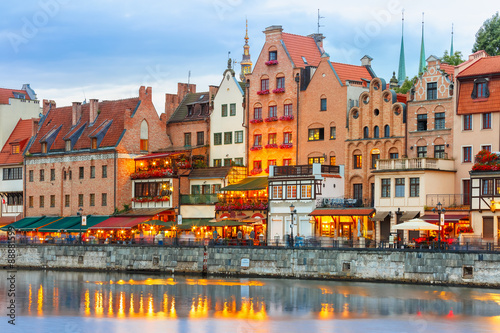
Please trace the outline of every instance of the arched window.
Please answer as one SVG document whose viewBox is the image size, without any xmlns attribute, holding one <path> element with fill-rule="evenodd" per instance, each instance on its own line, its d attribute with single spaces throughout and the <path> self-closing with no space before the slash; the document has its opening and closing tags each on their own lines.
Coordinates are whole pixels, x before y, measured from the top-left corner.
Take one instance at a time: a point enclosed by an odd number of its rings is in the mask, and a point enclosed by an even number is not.
<svg viewBox="0 0 500 333">
<path fill-rule="evenodd" d="M 389 125 L 385 125 L 384 128 L 384 137 L 390 137 L 390 127 Z"/>
<path fill-rule="evenodd" d="M 380 127 L 376 126 L 374 128 L 374 138 L 379 138 L 379 128 Z"/>
<path fill-rule="evenodd" d="M 147 120 L 143 120 L 141 124 L 140 131 L 140 150 L 143 151 L 148 151 L 148 125 L 146 121 Z"/>
<path fill-rule="evenodd" d="M 363 138 L 369 138 L 369 131 L 368 127 L 365 126 L 363 130 Z"/>
</svg>

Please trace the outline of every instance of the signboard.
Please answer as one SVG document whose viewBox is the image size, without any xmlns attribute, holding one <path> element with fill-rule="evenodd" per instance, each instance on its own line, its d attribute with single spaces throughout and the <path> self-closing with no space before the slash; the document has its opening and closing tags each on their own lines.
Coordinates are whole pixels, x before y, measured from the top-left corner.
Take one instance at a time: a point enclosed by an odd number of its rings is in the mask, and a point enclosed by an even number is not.
<svg viewBox="0 0 500 333">
<path fill-rule="evenodd" d="M 182 215 L 179 214 L 177 217 L 177 224 L 180 225 L 182 224 Z"/>
<path fill-rule="evenodd" d="M 440 225 L 443 226 L 444 226 L 445 216 L 445 215 L 443 212 L 440 216 Z"/>
<path fill-rule="evenodd" d="M 87 216 L 85 215 L 83 215 L 81 219 L 81 222 L 82 226 L 86 226 L 87 224 Z"/>
<path fill-rule="evenodd" d="M 241 261 L 241 267 L 248 268 L 250 264 L 250 259 L 248 258 L 242 258 Z"/>
</svg>

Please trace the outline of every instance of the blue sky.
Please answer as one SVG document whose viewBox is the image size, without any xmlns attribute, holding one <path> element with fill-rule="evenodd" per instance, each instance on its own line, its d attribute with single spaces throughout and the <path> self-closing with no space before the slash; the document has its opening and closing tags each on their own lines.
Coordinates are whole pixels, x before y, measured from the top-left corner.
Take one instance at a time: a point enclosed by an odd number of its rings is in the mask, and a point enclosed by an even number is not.
<svg viewBox="0 0 500 333">
<path fill-rule="evenodd" d="M 422 12 L 425 12 L 425 40 L 426 58 L 432 54 L 439 57 L 450 48 L 451 25 L 454 24 L 454 49 L 466 55 L 470 54 L 478 28 L 499 9 L 496 1 L 458 1 L 453 2 L 390 0 L 355 1 L 319 0 L 300 1 L 200 0 L 177 1 L 129 0 L 27 0 L 20 2 L 1 1 L 0 6 L 0 87 L 19 88 L 25 83 L 30 83 L 40 99 L 53 99 L 61 106 L 91 98 L 110 100 L 137 96 L 139 85 L 152 86 L 155 105 L 160 114 L 164 109 L 164 92 L 176 92 L 178 81 L 186 82 L 189 70 L 198 91 L 207 90 L 208 85 L 218 85 L 227 64 L 228 51 L 238 62 L 241 58 L 246 17 L 249 23 L 249 32 L 252 60 L 256 61 L 264 41 L 263 29 L 271 25 L 282 25 L 285 32 L 306 35 L 317 31 L 318 8 L 322 17 L 320 30 L 325 36 L 324 47 L 333 61 L 356 64 L 363 55 L 368 54 L 374 59 L 372 65 L 377 75 L 388 81 L 398 66 L 401 32 L 401 10 L 405 9 L 405 36 L 406 72 L 409 77 L 416 74 L 420 49 Z"/>
</svg>

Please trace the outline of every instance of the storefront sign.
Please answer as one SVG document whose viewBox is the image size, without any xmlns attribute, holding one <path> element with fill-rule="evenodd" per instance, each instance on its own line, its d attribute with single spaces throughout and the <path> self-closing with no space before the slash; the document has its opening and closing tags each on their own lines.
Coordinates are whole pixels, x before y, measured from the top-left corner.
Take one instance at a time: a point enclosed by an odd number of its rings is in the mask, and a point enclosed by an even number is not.
<svg viewBox="0 0 500 333">
<path fill-rule="evenodd" d="M 444 224 L 445 220 L 445 215 L 446 214 L 442 213 L 440 215 L 440 225 L 443 226 L 444 226 L 445 222 Z"/>
<path fill-rule="evenodd" d="M 87 216 L 83 215 L 81 221 L 82 226 L 86 226 L 87 224 Z"/>
<path fill-rule="evenodd" d="M 179 214 L 177 217 L 177 224 L 180 225 L 182 224 L 182 215 Z"/>
<path fill-rule="evenodd" d="M 246 268 L 248 268 L 250 263 L 250 259 L 248 258 L 242 258 L 241 261 L 241 267 Z"/>
</svg>

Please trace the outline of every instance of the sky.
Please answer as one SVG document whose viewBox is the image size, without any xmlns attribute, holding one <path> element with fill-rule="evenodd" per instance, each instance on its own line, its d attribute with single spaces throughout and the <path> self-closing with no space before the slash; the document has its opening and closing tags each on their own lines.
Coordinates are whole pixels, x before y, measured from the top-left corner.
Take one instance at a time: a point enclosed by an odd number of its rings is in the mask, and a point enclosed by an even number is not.
<svg viewBox="0 0 500 333">
<path fill-rule="evenodd" d="M 190 72 L 190 82 L 197 85 L 197 91 L 207 91 L 209 85 L 219 85 L 227 65 L 228 53 L 238 63 L 241 59 L 247 18 L 251 58 L 255 63 L 262 48 L 265 37 L 262 31 L 270 25 L 282 25 L 284 32 L 302 35 L 318 32 L 318 8 L 321 16 L 319 30 L 325 37 L 324 48 L 332 61 L 358 65 L 365 54 L 373 58 L 372 67 L 377 75 L 389 81 L 393 71 L 397 73 L 400 50 L 402 14 L 404 9 L 404 33 L 407 76 L 412 77 L 417 73 L 422 33 L 422 13 L 424 13 L 425 29 L 424 35 L 426 58 L 431 55 L 441 57 L 445 51 L 450 49 L 452 23 L 454 27 L 454 51 L 461 51 L 465 58 L 470 54 L 475 40 L 475 34 L 485 20 L 493 16 L 498 9 L 498 2 L 493 0 L 455 1 L 359 0 L 355 1 L 311 0 L 264 1 L 260 0 L 198 0 L 176 1 L 144 0 L 25 0 L 21 2 L 0 1 L 0 87 L 18 89 L 25 83 L 29 83 L 40 99 L 54 99 L 59 107 L 87 99 L 110 100 L 137 97 L 140 85 L 153 87 L 153 100 L 158 113 L 164 112 L 164 93 L 177 93 L 177 82 L 187 82 Z M 236 63 L 235 71 L 239 74 L 240 66 Z"/>
</svg>

